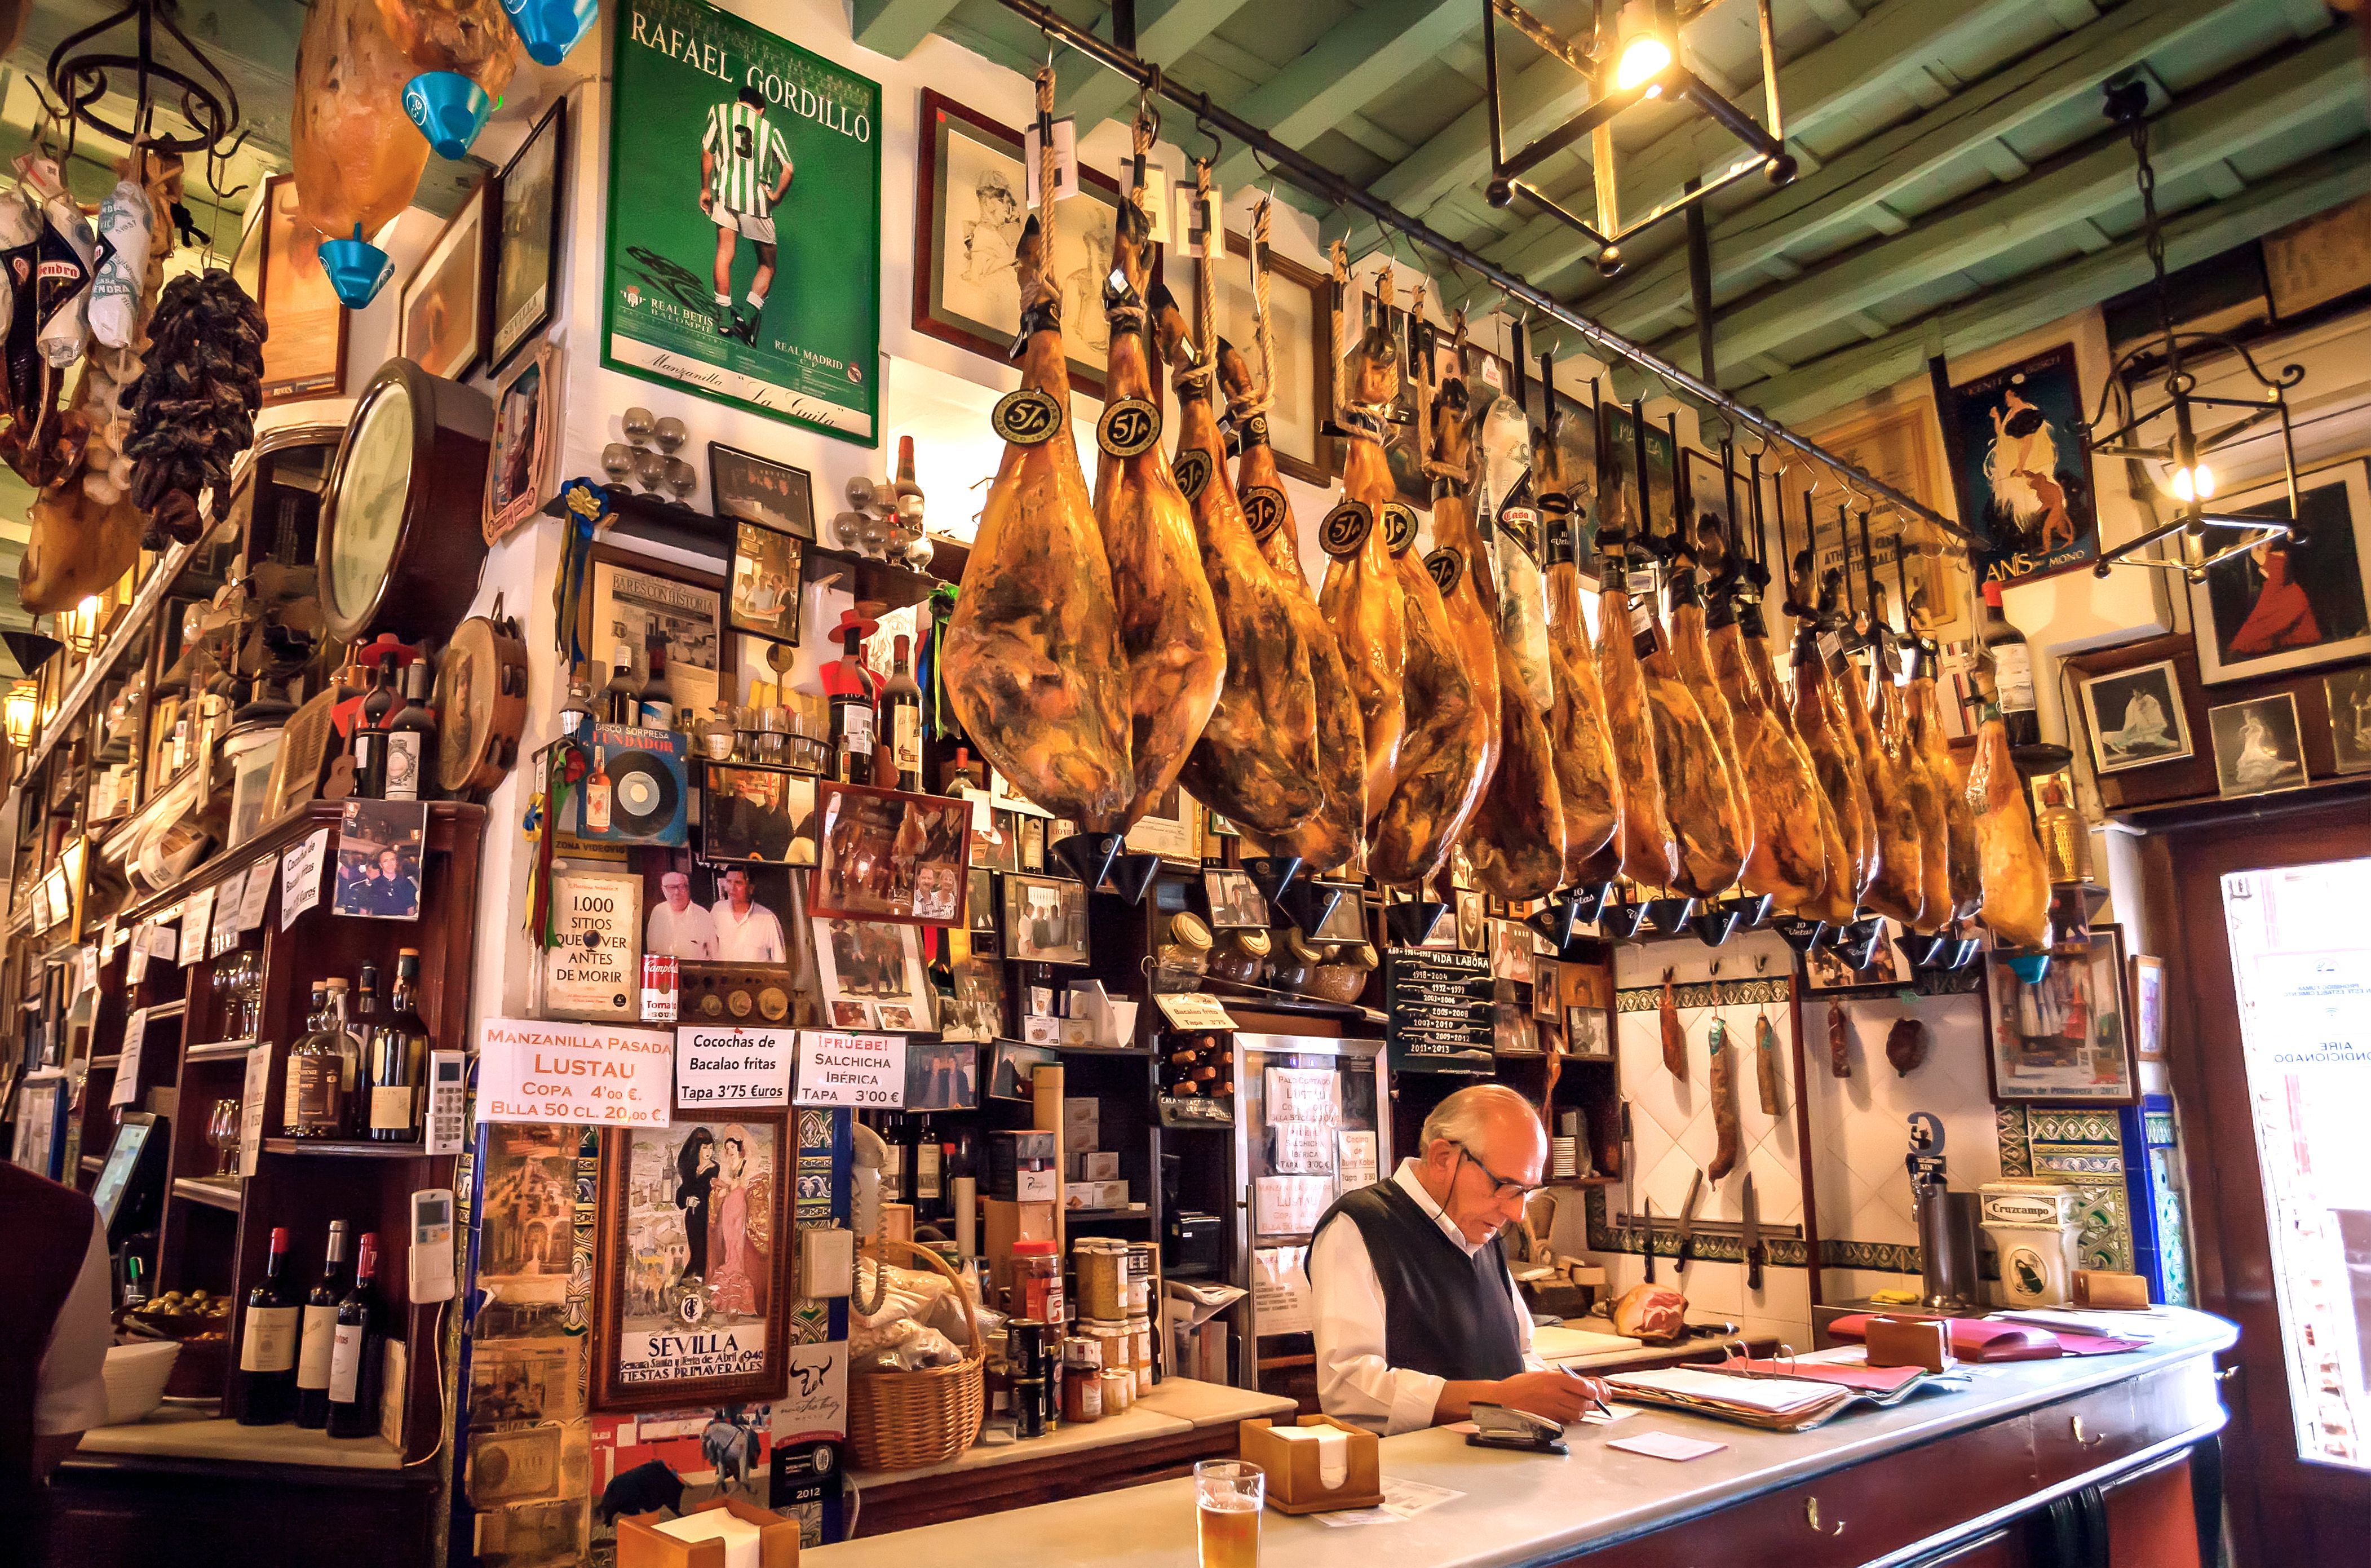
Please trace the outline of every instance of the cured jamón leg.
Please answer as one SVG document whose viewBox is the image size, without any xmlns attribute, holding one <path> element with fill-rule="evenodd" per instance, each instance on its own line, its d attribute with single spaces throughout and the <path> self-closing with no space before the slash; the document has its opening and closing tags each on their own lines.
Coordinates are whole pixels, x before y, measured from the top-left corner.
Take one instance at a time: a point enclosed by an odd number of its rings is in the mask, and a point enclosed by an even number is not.
<svg viewBox="0 0 2371 1568">
<path fill-rule="evenodd" d="M 1679 849 L 1666 801 L 1655 730 L 1638 645 L 1647 629 L 1643 618 L 1636 629 L 1625 579 L 1625 538 L 1619 527 L 1610 526 L 1600 533 L 1598 545 L 1602 573 L 1596 661 L 1608 716 L 1608 733 L 1619 779 L 1617 843 L 1622 874 L 1643 887 L 1669 886 L 1679 872 Z"/>
<path fill-rule="evenodd" d="M 1880 867 L 1863 900 L 1872 910 L 1910 925 L 1919 922 L 1923 909 L 1923 869 L 1919 822 L 1911 793 L 1904 734 L 1881 728 L 1886 719 L 1884 654 L 1882 647 L 1876 651 L 1860 701 L 1847 701 L 1847 720 L 1863 752 Z"/>
<path fill-rule="evenodd" d="M 1965 918 L 1974 913 L 1981 898 L 1981 877 L 1973 816 L 1968 805 L 1963 772 L 1950 755 L 1944 732 L 1933 668 L 1933 642 L 1921 640 L 1919 667 L 1907 690 L 1913 749 L 1923 757 L 1939 792 L 1944 813 L 1946 846 L 1945 879 L 1949 907 L 1945 919 Z"/>
<path fill-rule="evenodd" d="M 1709 768 L 1726 790 L 1729 821 L 1734 824 L 1740 864 L 1732 881 L 1750 865 L 1756 836 L 1756 822 L 1741 767 L 1744 756 L 1738 740 L 1732 709 L 1712 669 L 1707 643 L 1706 615 L 1694 566 L 1683 565 L 1673 577 L 1670 659 L 1682 683 L 1696 703 L 1711 737 Z M 1777 886 L 1750 891 L 1778 893 Z"/>
<path fill-rule="evenodd" d="M 1397 385 L 1390 333 L 1379 328 L 1352 350 L 1338 383 L 1336 421 L 1364 432 L 1347 441 L 1343 471 L 1344 502 L 1328 513 L 1320 534 L 1328 559 L 1319 597 L 1321 613 L 1333 629 L 1362 717 L 1365 760 L 1363 796 L 1371 824 L 1385 810 L 1407 721 L 1405 603 L 1375 511 L 1394 490 L 1376 417 L 1359 410 L 1388 405 Z M 1340 293 L 1346 286 L 1347 262 L 1339 244 L 1335 258 L 1336 341 L 1342 340 Z"/>
<path fill-rule="evenodd" d="M 1662 625 L 1650 597 L 1648 608 L 1651 650 L 1642 659 L 1649 712 L 1655 728 L 1656 754 L 1671 824 L 1679 848 L 1678 870 L 1667 885 L 1696 898 L 1715 897 L 1733 885 L 1749 847 L 1738 801 L 1720 757 L 1719 742 L 1689 686 L 1679 675 L 1673 651 L 1673 634 Z"/>
<path fill-rule="evenodd" d="M 1981 868 L 1982 895 L 1978 917 L 2003 942 L 2024 949 L 2047 945 L 2050 891 L 2046 864 L 2037 839 L 2024 786 L 2010 755 L 2006 728 L 1995 705 L 1988 703 L 1979 726 L 1975 758 L 1970 768 L 1966 795 L 1973 817 Z"/>
<path fill-rule="evenodd" d="M 1557 433 L 1543 431 L 1533 444 L 1533 467 L 1544 523 L 1544 637 L 1551 700 L 1545 715 L 1547 739 L 1564 814 L 1565 882 L 1580 883 L 1586 863 L 1613 837 L 1619 822 L 1620 785 L 1609 734 L 1605 702 L 1582 608 L 1573 532 L 1575 515 L 1580 512 L 1577 489 L 1587 478 L 1568 472 Z"/>
</svg>

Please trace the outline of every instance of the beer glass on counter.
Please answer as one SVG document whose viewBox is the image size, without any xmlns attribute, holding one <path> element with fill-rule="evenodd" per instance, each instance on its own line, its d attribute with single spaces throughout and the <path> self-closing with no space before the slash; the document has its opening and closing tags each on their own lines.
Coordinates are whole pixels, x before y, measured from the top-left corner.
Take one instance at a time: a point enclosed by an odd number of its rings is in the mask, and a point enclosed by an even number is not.
<svg viewBox="0 0 2371 1568">
<path fill-rule="evenodd" d="M 1199 1568 L 1258 1568 L 1260 1520 L 1264 1504 L 1264 1472 L 1258 1465 L 1242 1461 L 1212 1459 L 1197 1462 L 1194 1472 L 1197 1495 Z"/>
</svg>

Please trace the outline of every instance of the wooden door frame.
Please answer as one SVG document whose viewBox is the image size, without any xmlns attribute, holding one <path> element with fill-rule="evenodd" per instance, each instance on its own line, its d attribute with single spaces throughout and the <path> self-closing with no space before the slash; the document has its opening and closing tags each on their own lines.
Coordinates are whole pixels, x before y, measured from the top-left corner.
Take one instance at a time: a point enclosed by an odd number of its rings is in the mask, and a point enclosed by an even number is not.
<svg viewBox="0 0 2371 1568">
<path fill-rule="evenodd" d="M 2158 941 L 2168 946 L 2168 1068 L 2180 1113 L 2199 1305 L 2240 1326 L 2224 1393 L 2234 1419 L 2224 1434 L 2232 1536 L 2243 1565 L 2303 1562 L 2290 1542 L 2314 1539 L 2314 1525 L 2296 1505 L 2371 1509 L 2371 1478 L 2304 1464 L 2293 1456 L 2294 1426 L 2269 1256 L 2269 1234 L 2218 881 L 2225 872 L 2371 856 L 2371 813 L 2352 791 L 2339 799 L 2253 803 L 2184 815 L 2142 838 L 2139 848 L 2143 901 Z"/>
</svg>

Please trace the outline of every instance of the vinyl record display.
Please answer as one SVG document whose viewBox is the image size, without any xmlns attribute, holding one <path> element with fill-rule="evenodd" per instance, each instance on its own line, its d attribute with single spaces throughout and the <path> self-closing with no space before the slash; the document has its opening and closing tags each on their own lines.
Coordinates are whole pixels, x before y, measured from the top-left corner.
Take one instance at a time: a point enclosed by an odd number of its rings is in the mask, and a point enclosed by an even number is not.
<svg viewBox="0 0 2371 1568">
<path fill-rule="evenodd" d="M 617 832 L 634 836 L 649 836 L 663 830 L 678 811 L 681 799 L 680 787 L 666 766 L 666 759 L 645 753 L 628 753 L 610 763 L 609 771 L 613 786 L 612 824 Z"/>
<path fill-rule="evenodd" d="M 593 843 L 679 846 L 687 843 L 688 767 L 686 737 L 679 732 L 646 730 L 596 723 L 579 731 L 577 740 L 596 757 L 601 784 L 589 780 L 577 796 L 582 803 L 573 815 L 575 838 Z M 606 824 L 591 826 L 587 819 L 600 820 L 589 808 L 590 799 L 606 789 Z"/>
</svg>

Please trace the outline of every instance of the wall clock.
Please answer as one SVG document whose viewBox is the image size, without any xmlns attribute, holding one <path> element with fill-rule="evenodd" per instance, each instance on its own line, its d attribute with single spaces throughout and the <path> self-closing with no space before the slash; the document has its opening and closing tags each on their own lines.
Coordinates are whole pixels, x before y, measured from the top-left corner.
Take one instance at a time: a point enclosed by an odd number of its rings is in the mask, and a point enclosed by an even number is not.
<svg viewBox="0 0 2371 1568">
<path fill-rule="evenodd" d="M 396 358 L 383 365 L 360 397 L 327 481 L 318 554 L 320 594 L 327 628 L 340 640 L 356 644 L 386 631 L 414 644 L 448 637 L 471 601 L 487 550 L 479 519 L 490 455 L 493 412 L 492 399 L 473 388 L 430 375 L 409 359 Z"/>
</svg>

